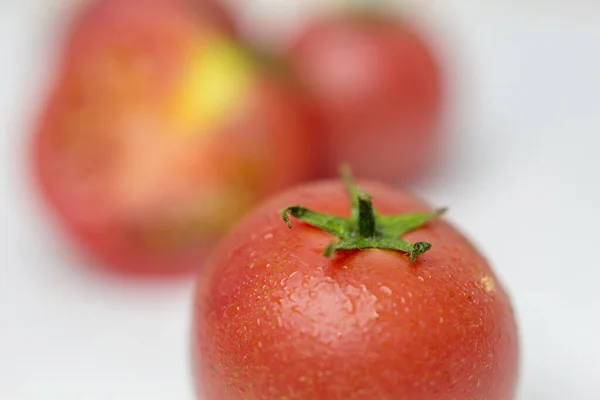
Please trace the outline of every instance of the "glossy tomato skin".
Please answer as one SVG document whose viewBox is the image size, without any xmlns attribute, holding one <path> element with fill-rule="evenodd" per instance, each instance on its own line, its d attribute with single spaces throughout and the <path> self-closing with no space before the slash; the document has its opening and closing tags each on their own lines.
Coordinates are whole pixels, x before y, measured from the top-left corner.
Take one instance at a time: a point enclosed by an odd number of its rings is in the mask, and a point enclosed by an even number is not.
<svg viewBox="0 0 600 400">
<path fill-rule="evenodd" d="M 442 72 L 436 56 L 423 36 L 407 22 L 381 16 L 340 15 L 336 17 L 316 21 L 307 27 L 293 42 L 290 49 L 290 57 L 303 81 L 312 92 L 323 113 L 323 119 L 327 127 L 326 133 L 321 139 L 324 175 L 335 176 L 340 163 L 346 162 L 352 165 L 357 176 L 392 183 L 413 180 L 429 171 L 435 163 L 439 128 L 442 115 L 443 91 Z"/>
<path fill-rule="evenodd" d="M 293 229 L 288 229 L 281 220 L 280 211 L 289 205 L 300 204 L 320 212 L 346 216 L 349 212 L 348 198 L 341 183 L 329 181 L 296 188 L 270 200 L 245 219 L 216 249 L 205 272 L 198 277 L 194 313 L 194 372 L 200 398 L 209 400 L 268 399 L 335 399 L 453 400 L 476 399 L 497 400 L 514 398 L 518 371 L 518 333 L 509 298 L 486 261 L 464 237 L 446 222 L 439 220 L 407 235 L 406 240 L 432 242 L 433 248 L 412 265 L 405 254 L 376 250 L 349 252 L 327 260 L 321 253 L 333 239 L 331 235 L 292 219 Z M 409 195 L 379 184 L 366 184 L 362 186 L 374 196 L 374 206 L 383 214 L 426 211 L 429 207 Z"/>
<path fill-rule="evenodd" d="M 72 238 L 100 266 L 124 274 L 158 276 L 187 274 L 201 266 L 207 252 L 227 229 L 261 197 L 310 177 L 310 140 L 306 134 L 310 116 L 303 96 L 284 80 L 252 69 L 249 82 L 229 111 L 210 127 L 179 126 L 172 110 L 174 93 L 189 86 L 180 82 L 189 71 L 190 49 L 200 52 L 221 40 L 222 30 L 216 25 L 200 23 L 176 2 L 153 0 L 140 7 L 136 0 L 117 1 L 105 0 L 83 10 L 66 44 L 64 58 L 32 143 L 33 173 L 44 197 Z"/>
</svg>

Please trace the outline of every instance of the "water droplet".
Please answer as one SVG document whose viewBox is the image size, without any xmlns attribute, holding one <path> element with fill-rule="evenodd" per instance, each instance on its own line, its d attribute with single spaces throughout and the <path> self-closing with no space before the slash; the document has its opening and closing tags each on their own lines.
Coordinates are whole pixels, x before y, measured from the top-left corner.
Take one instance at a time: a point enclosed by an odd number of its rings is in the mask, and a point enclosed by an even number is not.
<svg viewBox="0 0 600 400">
<path fill-rule="evenodd" d="M 424 278 L 422 276 L 418 276 L 418 279 L 422 282 L 424 282 Z"/>
<path fill-rule="evenodd" d="M 265 240 L 269 240 L 273 238 L 273 234 L 271 233 L 267 233 L 269 234 L 265 234 L 264 237 Z"/>
<path fill-rule="evenodd" d="M 289 276 L 288 279 L 292 279 L 294 277 L 300 272 L 297 271 L 292 272 Z"/>
<path fill-rule="evenodd" d="M 389 287 L 385 286 L 381 286 L 380 289 L 381 292 L 389 296 L 390 295 L 393 293 L 391 289 Z"/>
<path fill-rule="evenodd" d="M 257 325 L 260 326 L 261 324 L 260 318 L 257 318 Z"/>
<path fill-rule="evenodd" d="M 262 345 L 262 343 L 260 340 L 258 343 L 258 347 L 260 348 L 264 347 Z"/>
<path fill-rule="evenodd" d="M 400 298 L 402 304 L 406 304 L 406 300 L 404 296 L 401 296 L 401 300 Z"/>
<path fill-rule="evenodd" d="M 440 316 L 439 321 L 440 324 L 444 322 L 444 318 L 442 316 L 441 318 Z"/>
<path fill-rule="evenodd" d="M 268 268 L 270 268 L 271 264 L 272 263 L 267 263 L 265 267 Z"/>
</svg>

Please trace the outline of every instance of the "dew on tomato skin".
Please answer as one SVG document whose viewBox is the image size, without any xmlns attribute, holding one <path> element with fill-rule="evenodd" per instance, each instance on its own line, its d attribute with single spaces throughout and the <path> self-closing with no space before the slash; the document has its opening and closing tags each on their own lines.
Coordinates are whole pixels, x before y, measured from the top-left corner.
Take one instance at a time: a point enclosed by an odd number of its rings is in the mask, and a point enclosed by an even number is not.
<svg viewBox="0 0 600 400">
<path fill-rule="evenodd" d="M 326 276 L 325 279 L 325 283 L 330 284 L 335 284 L 336 282 L 336 280 L 329 276 Z"/>
<path fill-rule="evenodd" d="M 268 240 L 272 239 L 274 235 L 272 233 L 268 233 L 264 235 L 263 238 L 264 240 Z"/>
<path fill-rule="evenodd" d="M 385 286 L 381 286 L 380 289 L 381 292 L 389 296 L 392 295 L 393 292 L 389 287 Z"/>
</svg>

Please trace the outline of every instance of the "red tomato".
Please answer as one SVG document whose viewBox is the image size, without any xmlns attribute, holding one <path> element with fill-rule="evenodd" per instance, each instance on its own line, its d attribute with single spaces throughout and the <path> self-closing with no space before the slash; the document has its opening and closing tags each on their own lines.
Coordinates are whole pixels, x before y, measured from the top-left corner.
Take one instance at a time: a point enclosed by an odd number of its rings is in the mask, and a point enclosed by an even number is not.
<svg viewBox="0 0 600 400">
<path fill-rule="evenodd" d="M 200 18 L 208 18 L 213 21 L 217 21 L 221 27 L 231 34 L 237 34 L 238 30 L 234 19 L 221 4 L 219 0 L 185 0 L 194 8 L 195 6 L 195 11 L 199 14 Z"/>
<path fill-rule="evenodd" d="M 319 141 L 323 145 L 324 175 L 334 175 L 340 163 L 346 162 L 352 165 L 358 176 L 396 183 L 416 178 L 430 167 L 435 156 L 437 130 L 440 118 L 443 94 L 440 69 L 432 51 L 421 35 L 405 22 L 377 16 L 351 16 L 343 15 L 336 18 L 314 22 L 294 41 L 290 53 L 299 75 L 313 93 L 322 110 L 328 133 Z"/>
<path fill-rule="evenodd" d="M 121 14 L 125 8 L 131 12 L 145 13 L 145 8 L 154 8 L 157 6 L 165 6 L 193 16 L 201 23 L 215 25 L 221 30 L 229 34 L 233 34 L 237 33 L 237 28 L 231 14 L 224 8 L 219 0 L 92 0 L 84 9 L 75 25 L 73 30 L 79 29 L 84 31 L 90 31 L 86 24 L 94 24 L 102 19 L 98 17 L 103 14 L 105 18 L 110 18 L 109 15 Z M 152 16 L 152 11 L 147 15 Z"/>
<path fill-rule="evenodd" d="M 90 6 L 76 24 L 67 46 L 63 68 L 44 113 L 34 143 L 35 174 L 46 198 L 70 233 L 90 254 L 107 267 L 127 273 L 158 275 L 184 273 L 198 267 L 207 251 L 229 226 L 265 195 L 306 178 L 310 172 L 309 138 L 305 134 L 308 117 L 302 96 L 284 80 L 262 73 L 249 56 L 212 24 L 200 22 L 174 3 L 156 0 L 140 7 L 136 1 L 107 1 Z"/>
<path fill-rule="evenodd" d="M 349 216 L 349 201 L 342 184 L 336 181 L 326 181 L 297 188 L 271 199 L 246 218 L 217 248 L 203 274 L 198 278 L 195 298 L 194 343 L 194 373 L 200 398 L 208 400 L 274 399 L 349 400 L 460 400 L 469 399 L 506 400 L 514 398 L 518 369 L 518 334 L 509 298 L 487 262 L 471 243 L 446 221 L 435 220 L 411 231 L 402 237 L 417 244 L 404 243 L 415 249 L 425 240 L 433 246 L 413 262 L 402 252 L 377 249 L 338 252 L 330 259 L 322 253 L 335 240 L 335 236 L 295 219 L 290 230 L 281 220 L 281 210 L 290 205 L 301 204 L 313 210 L 338 216 Z M 369 190 L 379 215 L 426 212 L 429 207 L 409 195 L 380 184 L 368 183 L 364 187 Z M 357 240 L 356 231 L 350 231 L 349 242 Z M 415 214 L 399 218 L 415 219 Z M 403 242 L 396 237 L 390 237 L 393 242 Z"/>
</svg>

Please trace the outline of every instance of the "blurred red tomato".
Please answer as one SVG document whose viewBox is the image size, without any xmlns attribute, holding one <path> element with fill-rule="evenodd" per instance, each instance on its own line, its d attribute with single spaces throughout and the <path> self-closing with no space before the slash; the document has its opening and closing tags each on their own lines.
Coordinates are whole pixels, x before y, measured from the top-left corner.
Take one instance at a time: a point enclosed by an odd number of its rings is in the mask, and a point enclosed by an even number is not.
<svg viewBox="0 0 600 400">
<path fill-rule="evenodd" d="M 310 172 L 309 140 L 306 136 L 309 113 L 299 92 L 282 77 L 262 73 L 254 58 L 221 33 L 219 26 L 207 20 L 202 23 L 178 3 L 156 0 L 139 5 L 137 0 L 116 1 L 109 0 L 91 5 L 75 25 L 68 43 L 61 73 L 43 115 L 34 144 L 35 171 L 43 193 L 66 227 L 83 247 L 105 266 L 127 273 L 159 275 L 184 273 L 200 265 L 207 250 L 236 220 L 265 195 L 308 177 Z"/>
<path fill-rule="evenodd" d="M 221 4 L 218 0 L 177 0 L 180 1 L 188 1 L 201 18 L 207 17 L 214 21 L 217 21 L 221 27 L 232 34 L 237 34 L 237 29 L 236 22 L 233 17 Z"/>
<path fill-rule="evenodd" d="M 218 26 L 224 32 L 234 35 L 237 30 L 233 16 L 224 7 L 219 0 L 97 0 L 89 2 L 79 19 L 75 24 L 74 31 L 78 28 L 85 30 L 88 23 L 93 23 L 99 20 L 98 16 L 102 14 L 109 15 L 115 13 L 122 13 L 123 8 L 135 9 L 135 12 L 143 12 L 144 7 L 168 6 L 173 9 L 178 8 L 180 12 L 193 16 L 202 23 L 206 23 Z"/>
<path fill-rule="evenodd" d="M 334 18 L 315 21 L 293 42 L 290 55 L 300 76 L 314 94 L 323 112 L 328 132 L 322 139 L 325 173 L 330 176 L 335 175 L 340 163 L 349 162 L 358 176 L 386 180 L 390 182 L 413 179 L 429 167 L 434 158 L 437 130 L 441 112 L 443 90 L 438 62 L 423 37 L 404 21 L 376 15 L 364 15 L 344 14 Z"/>
</svg>

